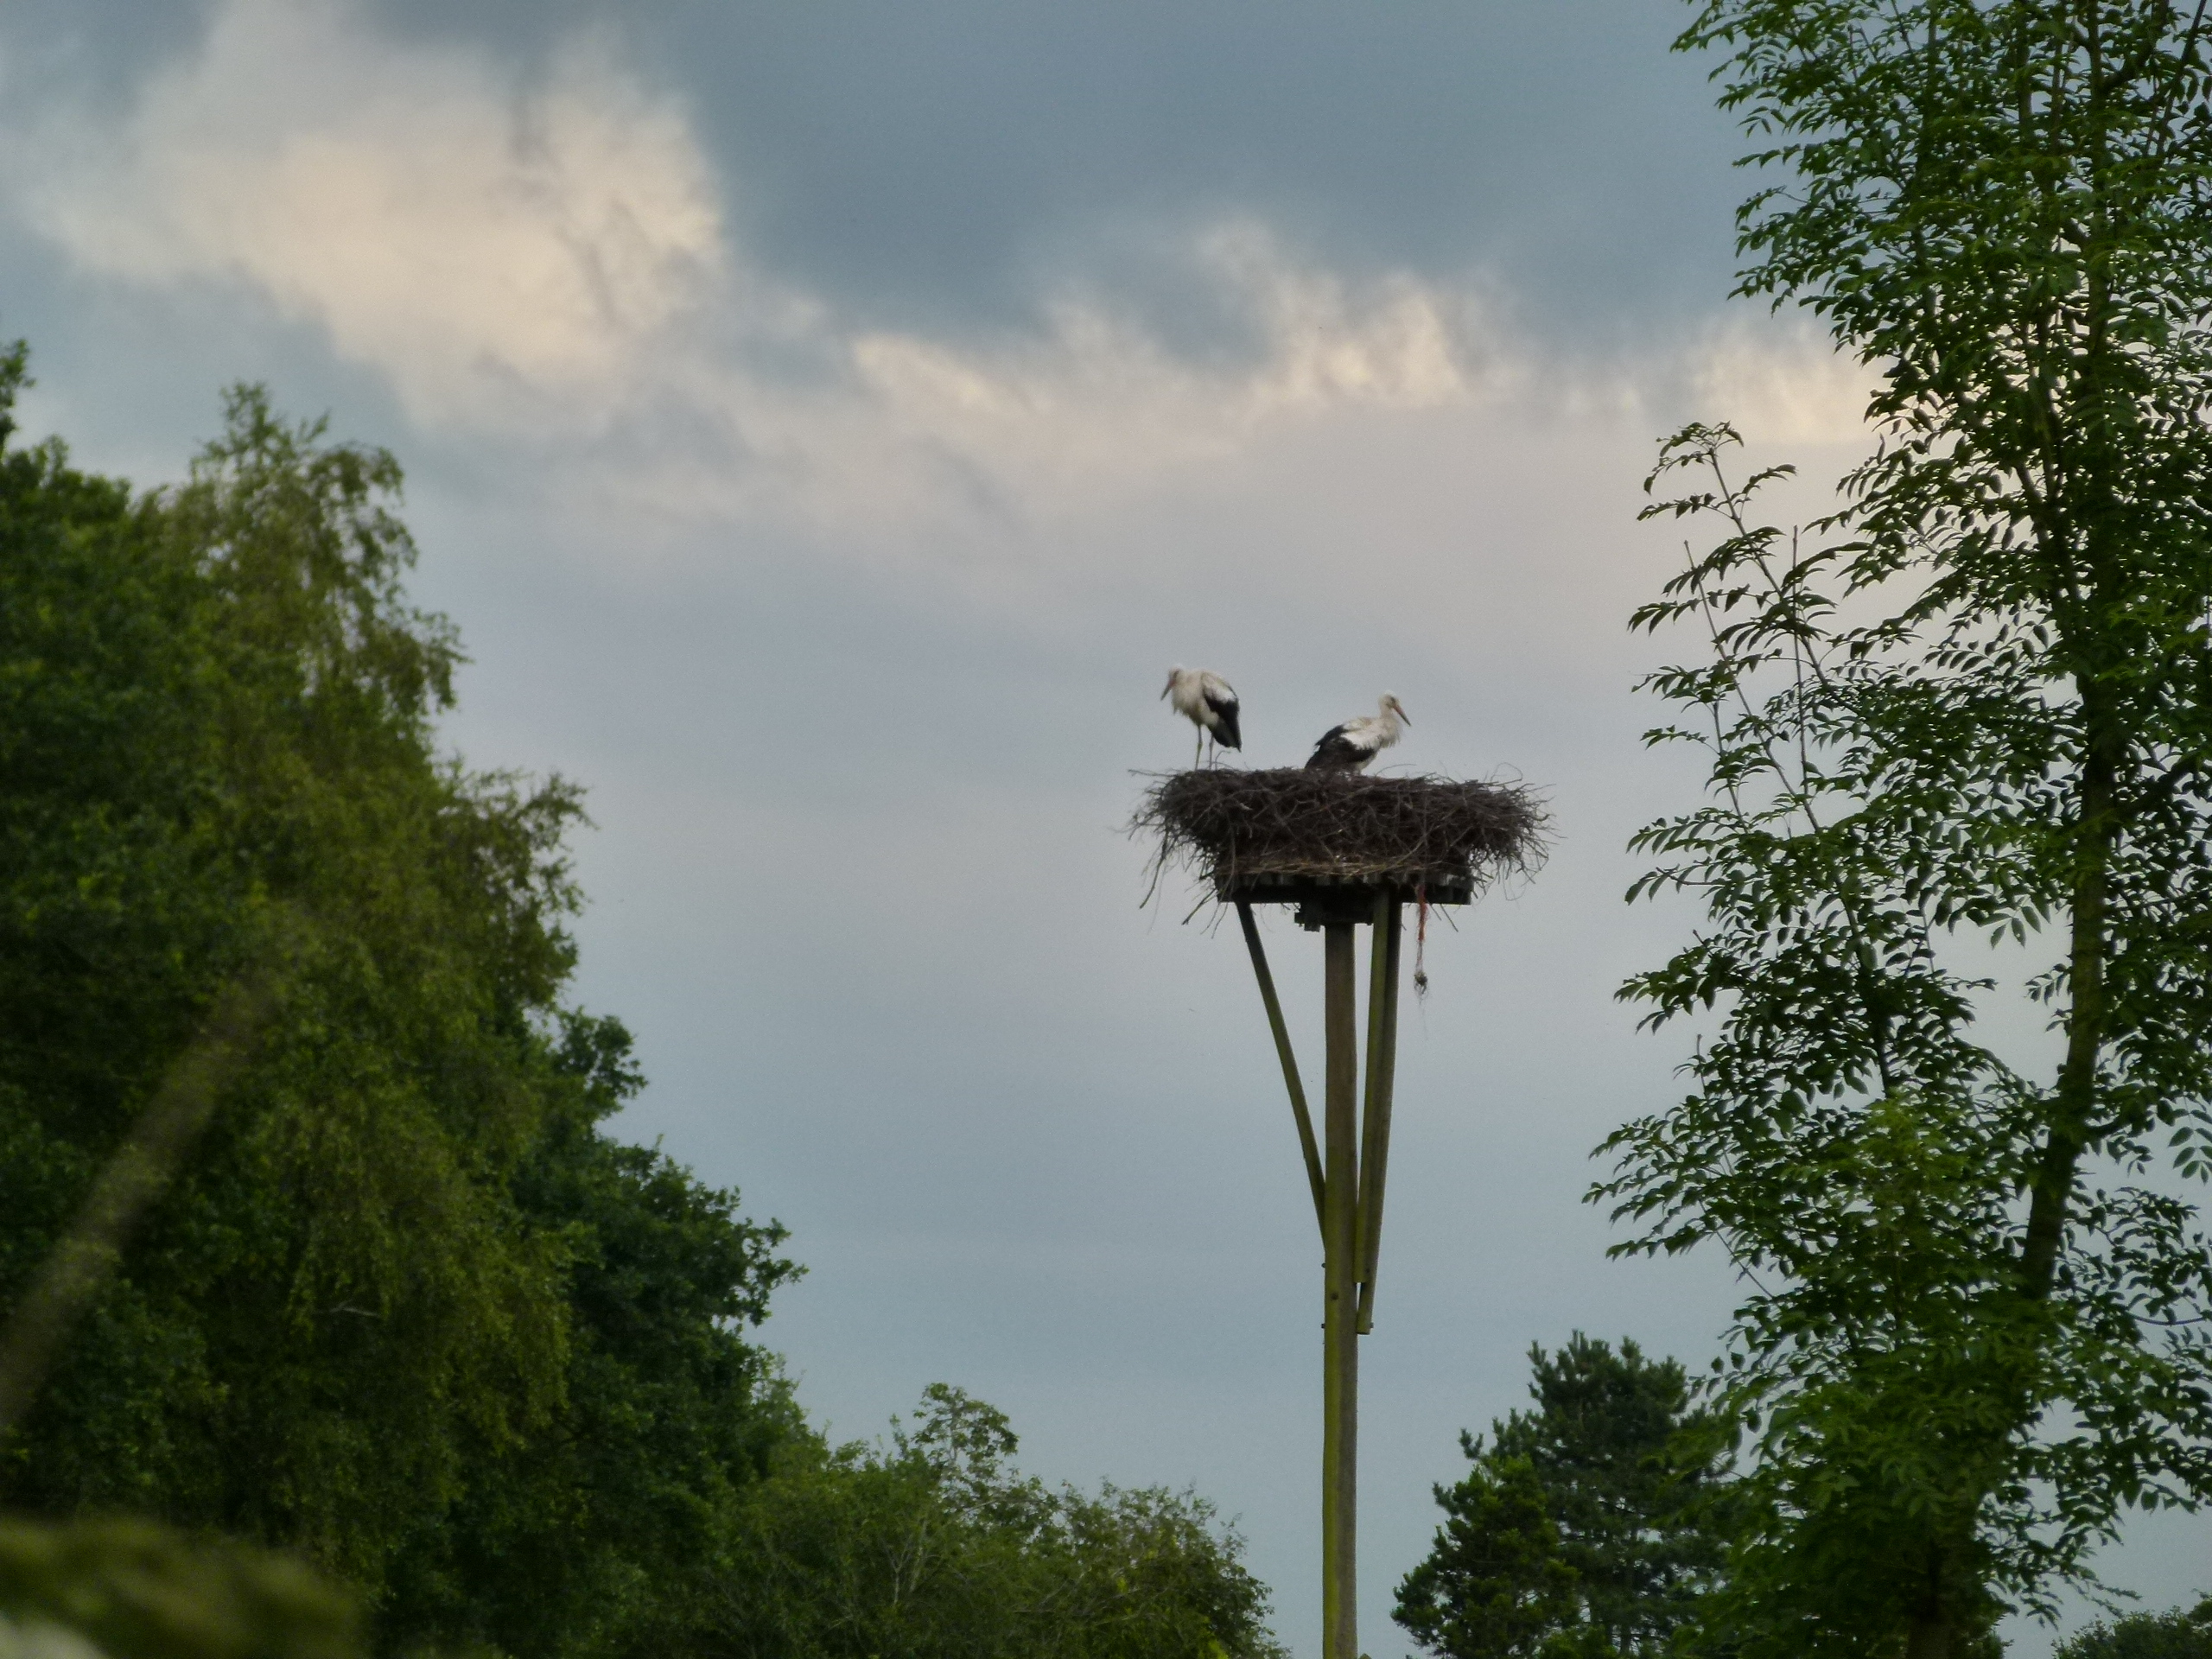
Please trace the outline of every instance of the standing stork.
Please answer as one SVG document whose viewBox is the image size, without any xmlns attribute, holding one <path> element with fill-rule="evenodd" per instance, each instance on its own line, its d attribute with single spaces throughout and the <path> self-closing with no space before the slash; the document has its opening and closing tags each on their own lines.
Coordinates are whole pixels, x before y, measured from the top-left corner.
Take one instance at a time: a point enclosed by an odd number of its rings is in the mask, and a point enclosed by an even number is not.
<svg viewBox="0 0 2212 1659">
<path fill-rule="evenodd" d="M 1187 669 L 1179 665 L 1171 669 L 1162 696 L 1171 701 L 1172 709 L 1189 719 L 1198 731 L 1194 750 L 1194 766 L 1198 765 L 1209 741 L 1232 750 L 1241 750 L 1238 698 L 1227 682 L 1211 671 Z"/>
<path fill-rule="evenodd" d="M 1357 718 L 1335 727 L 1322 736 L 1306 765 L 1306 769 L 1357 772 L 1364 770 L 1382 750 L 1396 743 L 1410 721 L 1395 695 L 1387 692 L 1380 698 L 1378 715 Z"/>
</svg>

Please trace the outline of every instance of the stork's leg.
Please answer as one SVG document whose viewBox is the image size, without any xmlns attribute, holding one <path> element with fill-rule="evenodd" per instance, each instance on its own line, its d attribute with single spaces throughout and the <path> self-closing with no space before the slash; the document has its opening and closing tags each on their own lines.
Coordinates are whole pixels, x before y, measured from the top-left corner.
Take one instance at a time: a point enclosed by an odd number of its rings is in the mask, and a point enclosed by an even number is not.
<svg viewBox="0 0 2212 1659">
<path fill-rule="evenodd" d="M 1197 735 L 1194 744 L 1194 753 L 1193 766 L 1198 768 L 1202 763 L 1205 733 L 1202 725 L 1197 728 Z"/>
</svg>

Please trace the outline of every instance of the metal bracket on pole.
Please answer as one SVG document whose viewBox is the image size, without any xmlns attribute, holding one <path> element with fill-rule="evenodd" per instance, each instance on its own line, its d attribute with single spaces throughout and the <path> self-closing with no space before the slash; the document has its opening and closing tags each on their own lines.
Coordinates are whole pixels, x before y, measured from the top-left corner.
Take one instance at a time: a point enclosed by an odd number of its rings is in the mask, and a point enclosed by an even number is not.
<svg viewBox="0 0 2212 1659">
<path fill-rule="evenodd" d="M 1359 1206 L 1359 1295 L 1357 1329 L 1363 1335 L 1371 1332 L 1392 1109 L 1402 927 L 1401 907 L 1395 893 L 1379 893 L 1373 925 L 1366 1058 L 1366 1082 L 1360 1164 L 1362 1188 Z"/>
<path fill-rule="evenodd" d="M 1325 1230 L 1325 1179 L 1319 1149 L 1287 1029 L 1249 902 L 1241 899 L 1235 901 L 1240 925 L 1249 949 L 1292 1104 L 1319 1224 Z"/>
</svg>

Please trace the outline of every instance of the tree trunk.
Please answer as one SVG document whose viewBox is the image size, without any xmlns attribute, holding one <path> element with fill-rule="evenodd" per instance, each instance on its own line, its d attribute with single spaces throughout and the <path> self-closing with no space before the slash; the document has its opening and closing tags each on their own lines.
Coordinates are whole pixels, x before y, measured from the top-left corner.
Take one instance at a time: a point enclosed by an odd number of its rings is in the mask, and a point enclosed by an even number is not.
<svg viewBox="0 0 2212 1659">
<path fill-rule="evenodd" d="M 1952 1628 L 1948 1620 L 1940 1614 L 1916 1616 L 1908 1631 L 1905 1659 L 1950 1659 Z"/>
<path fill-rule="evenodd" d="M 2098 1067 L 2107 1022 L 2105 970 L 2108 938 L 2109 868 L 2120 830 L 2115 799 L 2120 744 L 2108 706 L 2111 694 L 2087 677 L 2082 686 L 2086 735 L 2078 833 L 2082 839 L 2082 859 L 2071 893 L 2067 1049 L 2059 1076 L 2052 1120 L 2031 1183 L 2031 1205 L 2021 1256 L 2021 1287 L 2036 1300 L 2049 1295 L 2063 1243 L 2068 1205 L 2080 1160 L 2094 1131 Z"/>
</svg>

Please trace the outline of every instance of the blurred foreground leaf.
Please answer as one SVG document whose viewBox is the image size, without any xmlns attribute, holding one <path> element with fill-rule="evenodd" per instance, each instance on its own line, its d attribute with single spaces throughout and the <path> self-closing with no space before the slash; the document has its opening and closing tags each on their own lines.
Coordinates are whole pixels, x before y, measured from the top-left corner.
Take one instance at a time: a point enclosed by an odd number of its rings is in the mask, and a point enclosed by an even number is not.
<svg viewBox="0 0 2212 1659">
<path fill-rule="evenodd" d="M 75 1636 L 110 1659 L 354 1659 L 359 1650 L 356 1608 L 349 1595 L 294 1558 L 229 1543 L 194 1539 L 147 1521 L 115 1520 L 49 1525 L 18 1519 L 0 1519 L 0 1610 L 13 1628 L 0 1629 L 0 1656 L 35 1655 L 52 1659 L 82 1651 L 67 1636 Z"/>
</svg>

